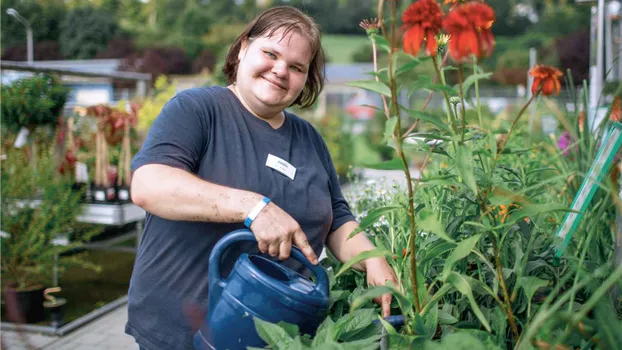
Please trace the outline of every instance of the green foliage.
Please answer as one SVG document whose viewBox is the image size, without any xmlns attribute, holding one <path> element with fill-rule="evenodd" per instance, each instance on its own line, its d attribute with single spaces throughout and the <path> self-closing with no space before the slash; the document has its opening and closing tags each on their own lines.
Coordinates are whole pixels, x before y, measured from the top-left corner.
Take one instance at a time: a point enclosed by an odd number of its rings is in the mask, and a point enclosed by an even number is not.
<svg viewBox="0 0 622 350">
<path fill-rule="evenodd" d="M 3 0 L 0 6 L 1 11 L 0 16 L 1 25 L 2 48 L 4 49 L 26 44 L 26 31 L 23 24 L 19 22 L 16 18 L 11 16 L 6 13 L 7 9 L 12 8 L 16 10 L 20 15 L 30 23 L 33 33 L 33 40 L 35 43 L 45 41 L 56 41 L 60 33 L 60 25 L 65 16 L 66 11 L 62 0 L 49 0 L 45 1 L 29 0 Z"/>
<path fill-rule="evenodd" d="M 8 148 L 2 151 L 6 158 L 2 160 L 1 186 L 1 229 L 9 235 L 1 239 L 2 278 L 4 283 L 13 284 L 15 288 L 24 290 L 45 283 L 51 275 L 56 256 L 77 248 L 84 242 L 98 232 L 98 230 L 86 229 L 76 222 L 76 216 L 80 214 L 82 209 L 80 201 L 83 194 L 72 189 L 72 181 L 58 175 L 53 156 L 53 148 L 44 148 L 30 157 L 36 157 L 36 169 L 31 166 L 33 160 L 28 158 L 23 150 Z M 72 263 L 98 269 L 94 266 L 90 266 L 75 256 L 60 257 L 59 263 L 61 270 Z M 63 235 L 71 239 L 68 245 L 54 245 L 54 239 Z"/>
<path fill-rule="evenodd" d="M 37 74 L 32 77 L 19 79 L 15 81 L 10 85 L 2 85 L 1 91 L 2 99 L 2 125 L 12 131 L 16 131 L 23 127 L 32 129 L 38 126 L 52 125 L 56 124 L 68 96 L 69 90 L 61 84 L 60 80 L 52 76 L 41 74 Z"/>
<path fill-rule="evenodd" d="M 64 55 L 76 59 L 88 59 L 92 58 L 98 53 L 104 51 L 107 47 L 108 41 L 115 37 L 118 31 L 118 26 L 113 15 L 108 11 L 89 6 L 73 8 L 67 15 L 61 26 L 61 32 L 58 39 Z"/>
<path fill-rule="evenodd" d="M 355 151 L 354 146 L 354 140 L 350 130 L 350 126 L 347 120 L 348 117 L 342 113 L 329 113 L 321 118 L 319 121 L 314 121 L 314 125 L 322 137 L 326 144 L 337 173 L 342 181 L 346 179 L 347 172 L 353 164 L 353 159 Z"/>
<path fill-rule="evenodd" d="M 406 324 L 400 330 L 383 323 L 390 347 L 499 349 L 560 346 L 588 348 L 598 342 L 614 345 L 618 341 L 616 333 L 607 327 L 585 328 L 605 319 L 615 327 L 621 322 L 613 310 L 621 310 L 620 302 L 608 299 L 609 290 L 620 283 L 622 268 L 614 269 L 612 231 L 615 220 L 615 206 L 609 201 L 616 192 L 610 183 L 603 184 L 560 266 L 554 265 L 552 249 L 556 241 L 555 232 L 590 165 L 594 160 L 606 122 L 593 134 L 585 123 L 567 122 L 578 146 L 570 157 L 560 160 L 560 150 L 545 143 L 532 144 L 527 124 L 521 117 L 535 99 L 530 100 L 520 109 L 497 119 L 485 114 L 478 100 L 479 85 L 491 76 L 478 62 L 454 63 L 455 67 L 440 67 L 441 53 L 432 62 L 438 83 L 421 72 L 407 78 L 408 72 L 418 68 L 421 59 L 402 59 L 404 54 L 387 48 L 389 40 L 376 38 L 380 51 L 387 50 L 394 66 L 379 69 L 378 80 L 358 81 L 352 85 L 387 97 L 390 111 L 385 119 L 384 136 L 380 142 L 394 149 L 397 159 L 407 164 L 413 156 L 426 156 L 425 168 L 419 168 L 422 177 L 415 178 L 398 162 L 386 162 L 376 167 L 402 169 L 409 184 L 406 189 L 388 189 L 364 190 L 364 195 L 349 199 L 361 223 L 360 227 L 374 242 L 379 249 L 391 252 L 389 261 L 400 283 L 398 290 L 388 286 L 368 288 L 358 272 L 346 271 L 352 264 L 339 265 L 334 285 L 341 284 L 353 292 L 340 292 L 333 298 L 335 305 L 348 298 L 351 312 L 379 295 L 391 291 L 394 296 L 392 311 L 403 315 Z M 407 90 L 409 94 L 420 91 L 442 93 L 448 108 L 443 111 L 412 110 L 392 104 L 396 93 Z M 455 83 L 448 84 L 445 74 L 451 70 L 460 72 Z M 464 108 L 466 95 L 473 108 L 468 114 Z M 573 106 L 576 114 L 587 103 L 580 101 Z M 343 308 L 330 311 L 343 318 Z"/>
<path fill-rule="evenodd" d="M 149 129 L 164 106 L 175 94 L 176 84 L 169 84 L 165 76 L 161 76 L 157 78 L 155 83 L 153 97 L 148 98 L 143 101 L 137 116 L 138 122 L 138 130 L 145 132 Z"/>
</svg>

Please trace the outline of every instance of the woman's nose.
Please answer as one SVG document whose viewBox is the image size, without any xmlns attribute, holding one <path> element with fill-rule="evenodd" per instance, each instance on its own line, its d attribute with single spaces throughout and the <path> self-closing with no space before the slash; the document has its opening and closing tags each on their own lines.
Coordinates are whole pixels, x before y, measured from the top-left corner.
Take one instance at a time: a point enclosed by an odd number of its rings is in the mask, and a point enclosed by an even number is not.
<svg viewBox="0 0 622 350">
<path fill-rule="evenodd" d="M 272 71 L 274 74 L 280 78 L 282 78 L 286 77 L 287 72 L 287 68 L 285 62 L 281 61 L 277 61 L 273 66 Z"/>
</svg>

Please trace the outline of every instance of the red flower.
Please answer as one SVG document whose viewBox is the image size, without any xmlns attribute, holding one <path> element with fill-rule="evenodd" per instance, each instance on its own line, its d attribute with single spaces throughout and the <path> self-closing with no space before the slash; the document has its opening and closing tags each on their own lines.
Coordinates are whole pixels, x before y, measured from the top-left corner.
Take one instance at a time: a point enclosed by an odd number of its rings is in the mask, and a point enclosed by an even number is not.
<svg viewBox="0 0 622 350">
<path fill-rule="evenodd" d="M 535 95 L 540 88 L 543 95 L 548 96 L 554 93 L 558 96 L 560 91 L 561 85 L 558 78 L 564 74 L 556 68 L 549 66 L 537 65 L 533 68 L 532 68 L 529 74 L 534 77 L 534 81 L 532 87 L 532 93 Z"/>
<path fill-rule="evenodd" d="M 492 52 L 494 45 L 494 38 L 491 31 L 491 27 L 495 20 L 495 15 L 494 11 L 489 5 L 479 2 L 470 2 L 457 6 L 447 14 L 443 22 L 443 27 L 446 33 L 450 35 L 449 47 L 449 51 L 453 59 L 458 62 L 468 60 L 471 55 L 475 55 L 478 59 L 485 55 L 489 56 Z"/>
<path fill-rule="evenodd" d="M 424 38 L 426 42 L 426 54 L 431 55 L 436 54 L 437 48 L 437 42 L 435 37 L 439 32 L 442 26 L 442 13 L 440 5 L 434 0 L 419 0 L 409 6 L 402 16 L 403 28 L 406 32 L 403 39 L 403 47 L 405 52 L 413 55 L 417 55 L 419 51 Z"/>
</svg>

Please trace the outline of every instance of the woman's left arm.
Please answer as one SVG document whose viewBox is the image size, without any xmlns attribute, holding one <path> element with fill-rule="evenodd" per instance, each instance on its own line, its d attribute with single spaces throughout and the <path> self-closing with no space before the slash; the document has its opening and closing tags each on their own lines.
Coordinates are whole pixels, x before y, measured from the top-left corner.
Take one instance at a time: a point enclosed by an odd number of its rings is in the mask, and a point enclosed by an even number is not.
<svg viewBox="0 0 622 350">
<path fill-rule="evenodd" d="M 367 238 L 364 232 L 360 232 L 350 239 L 348 237 L 352 231 L 356 229 L 359 225 L 356 221 L 348 221 L 342 225 L 336 230 L 329 234 L 327 242 L 328 247 L 335 257 L 344 263 L 353 258 L 361 252 L 372 250 L 376 248 L 372 242 Z M 387 281 L 391 281 L 395 287 L 399 288 L 396 276 L 393 270 L 384 257 L 367 258 L 352 267 L 360 271 L 366 272 L 367 276 L 367 281 L 369 285 L 380 286 L 387 284 Z M 382 306 L 383 317 L 390 316 L 391 294 L 385 294 L 380 297 L 373 300 Z"/>
</svg>

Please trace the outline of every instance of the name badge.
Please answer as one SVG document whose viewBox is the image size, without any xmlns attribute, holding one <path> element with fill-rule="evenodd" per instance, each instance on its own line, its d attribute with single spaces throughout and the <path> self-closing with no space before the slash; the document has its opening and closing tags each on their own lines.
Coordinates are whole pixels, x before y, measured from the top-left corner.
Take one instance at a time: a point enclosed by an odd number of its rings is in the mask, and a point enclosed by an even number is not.
<svg viewBox="0 0 622 350">
<path fill-rule="evenodd" d="M 288 177 L 293 181 L 295 176 L 296 168 L 286 161 L 282 159 L 271 154 L 269 154 L 266 161 L 266 166 L 271 168 L 279 172 Z"/>
</svg>

